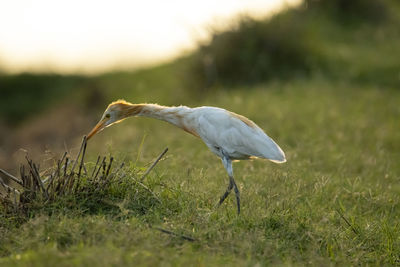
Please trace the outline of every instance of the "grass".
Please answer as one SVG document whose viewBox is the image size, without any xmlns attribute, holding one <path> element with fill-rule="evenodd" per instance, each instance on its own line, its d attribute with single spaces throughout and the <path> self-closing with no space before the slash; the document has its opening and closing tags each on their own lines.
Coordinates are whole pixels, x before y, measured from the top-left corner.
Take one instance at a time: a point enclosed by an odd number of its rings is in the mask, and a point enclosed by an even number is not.
<svg viewBox="0 0 400 267">
<path fill-rule="evenodd" d="M 28 77 L 28 81 L 37 81 L 46 96 L 56 81 L 55 91 L 69 96 L 77 105 L 98 109 L 107 102 L 120 98 L 133 102 L 156 102 L 167 105 L 209 105 L 222 107 L 249 117 L 268 133 L 285 151 L 288 162 L 279 166 L 264 160 L 244 161 L 233 164 L 236 181 L 241 191 L 242 213 L 237 216 L 235 198 L 231 195 L 219 209 L 215 206 L 228 183 L 227 175 L 219 159 L 198 139 L 163 122 L 145 118 L 132 118 L 105 130 L 89 141 L 86 153 L 88 170 L 93 168 L 98 155 L 115 156 L 114 167 L 124 162 L 123 174 L 98 195 L 68 194 L 56 199 L 51 204 L 33 206 L 26 217 L 0 211 L 0 266 L 86 266 L 90 265 L 113 266 L 194 266 L 315 265 L 400 265 L 400 123 L 399 64 L 396 55 L 399 50 L 398 5 L 393 1 L 392 20 L 368 24 L 362 21 L 335 21 L 323 13 L 303 11 L 282 16 L 302 23 L 287 24 L 304 27 L 308 52 L 300 51 L 302 57 L 314 53 L 321 61 L 314 61 L 307 75 L 291 75 L 289 79 L 277 78 L 275 64 L 267 78 L 263 76 L 252 83 L 216 83 L 206 89 L 199 87 L 193 75 L 202 75 L 203 62 L 197 66 L 197 72 L 192 73 L 193 55 L 154 68 L 132 72 L 116 72 L 94 77 L 66 77 L 67 87 L 58 77 Z M 2 77 L 0 82 L 15 94 L 14 86 L 28 84 L 26 76 Z M 137 182 L 154 160 L 167 146 L 170 150 L 142 182 L 156 197 Z M 30 109 L 28 105 L 17 117 L 23 117 Z M 98 114 L 96 110 L 88 108 L 80 112 Z M 222 45 L 215 53 L 225 52 L 226 46 Z M 48 107 L 54 101 L 43 97 Z M 277 38 L 278 46 L 288 40 Z M 278 64 L 291 65 L 289 59 Z M 78 152 L 78 146 L 72 148 L 73 154 Z M 309 17 L 292 16 L 305 13 Z M 186 240 L 183 236 L 191 237 L 194 241 Z M 250 73 L 244 67 L 244 75 Z M 313 66 L 315 62 L 325 63 Z"/>
<path fill-rule="evenodd" d="M 124 169 L 130 178 L 144 172 L 150 163 L 168 146 L 170 150 L 165 157 L 146 178 L 143 183 L 160 198 L 161 203 L 150 201 L 154 198 L 143 191 L 135 194 L 134 180 L 126 179 L 125 184 L 114 184 L 113 193 L 103 199 L 109 205 L 107 209 L 103 202 L 94 203 L 96 209 L 90 209 L 73 198 L 57 202 L 50 208 L 37 208 L 23 224 L 15 224 L 12 217 L 0 215 L 0 266 L 75 266 L 100 265 L 104 266 L 159 265 L 232 265 L 237 266 L 272 265 L 398 265 L 400 260 L 399 187 L 400 173 L 400 127 L 398 119 L 400 114 L 400 91 L 388 88 L 336 82 L 319 78 L 286 82 L 271 82 L 245 89 L 218 90 L 197 100 L 200 104 L 221 106 L 251 118 L 279 143 L 286 153 L 288 160 L 287 164 L 279 165 L 260 160 L 235 162 L 234 170 L 242 198 L 242 214 L 236 215 L 235 198 L 231 195 L 220 208 L 214 207 L 229 181 L 220 161 L 197 139 L 165 123 L 145 118 L 131 119 L 107 129 L 90 141 L 86 151 L 91 162 L 100 154 L 113 154 L 117 160 L 126 162 Z M 175 232 L 177 236 L 160 232 L 156 227 Z M 194 242 L 181 239 L 181 234 L 195 238 Z M 143 145 L 139 153 L 139 146 L 145 134 Z"/>
</svg>

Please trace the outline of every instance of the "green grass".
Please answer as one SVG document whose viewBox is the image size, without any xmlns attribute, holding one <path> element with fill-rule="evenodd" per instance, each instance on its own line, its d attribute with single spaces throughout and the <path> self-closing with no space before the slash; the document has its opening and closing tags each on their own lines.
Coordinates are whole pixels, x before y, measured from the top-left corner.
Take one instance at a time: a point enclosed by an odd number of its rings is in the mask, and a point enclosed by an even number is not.
<svg viewBox="0 0 400 267">
<path fill-rule="evenodd" d="M 105 130 L 89 141 L 86 158 L 93 163 L 99 155 L 113 155 L 117 162 L 125 162 L 123 183 L 113 183 L 109 190 L 96 197 L 68 196 L 46 206 L 38 205 L 31 210 L 30 217 L 23 219 L 0 212 L 0 266 L 133 266 L 186 266 L 323 265 L 400 265 L 400 119 L 399 62 L 398 5 L 393 1 L 392 11 L 396 16 L 379 24 L 354 21 L 333 20 L 324 13 L 301 11 L 283 15 L 290 30 L 302 29 L 307 50 L 298 52 L 302 57 L 317 56 L 307 75 L 278 76 L 274 63 L 268 76 L 255 79 L 253 85 L 218 82 L 206 89 L 194 79 L 204 71 L 202 60 L 193 74 L 193 66 L 196 54 L 154 68 L 131 72 L 116 72 L 93 77 L 33 77 L 29 76 L 2 77 L 0 83 L 9 91 L 10 103 L 19 103 L 26 108 L 21 110 L 15 105 L 3 105 L 2 114 L 16 114 L 13 120 L 31 114 L 33 101 L 13 98 L 11 92 L 20 85 L 25 87 L 33 81 L 49 98 L 42 98 L 43 106 L 58 105 L 47 93 L 67 95 L 79 107 L 91 107 L 80 112 L 96 113 L 106 102 L 122 98 L 135 103 L 152 102 L 168 105 L 204 105 L 219 106 L 249 117 L 268 133 L 285 151 L 288 161 L 280 166 L 264 160 L 243 161 L 233 164 L 236 181 L 241 191 L 242 213 L 237 216 L 235 198 L 231 195 L 219 209 L 216 204 L 228 183 L 227 175 L 219 159 L 198 139 L 166 123 L 146 118 L 132 118 Z M 144 184 L 156 194 L 160 202 L 135 182 L 166 146 L 170 149 L 167 155 L 145 179 Z M 295 35 L 275 41 L 292 44 Z M 283 67 L 292 65 L 290 60 L 277 60 Z M 175 232 L 177 236 L 160 232 L 156 227 Z M 181 239 L 180 234 L 194 238 L 194 242 Z M 243 67 L 244 75 L 249 74 L 248 67 Z M 254 61 L 245 62 L 253 67 Z M 279 31 L 272 27 L 273 35 Z M 77 152 L 78 142 L 72 151 Z M 232 50 L 232 55 L 241 55 Z"/>
<path fill-rule="evenodd" d="M 172 266 L 201 265 L 205 266 L 230 264 L 234 266 L 275 265 L 398 265 L 400 260 L 400 164 L 400 92 L 393 89 L 312 78 L 308 80 L 294 80 L 286 82 L 272 82 L 250 88 L 229 90 L 219 89 L 198 99 L 182 99 L 193 104 L 220 106 L 244 115 L 252 119 L 280 144 L 288 158 L 287 164 L 277 165 L 264 160 L 244 161 L 233 164 L 242 199 L 242 214 L 236 215 L 235 198 L 231 195 L 220 208 L 214 207 L 229 181 L 219 159 L 212 154 L 200 140 L 168 124 L 151 119 L 133 118 L 107 129 L 91 140 L 88 146 L 89 157 L 93 160 L 99 154 L 113 154 L 118 160 L 127 162 L 128 177 L 146 169 L 146 164 L 154 159 L 166 147 L 170 148 L 166 158 L 157 165 L 144 182 L 161 199 L 161 203 L 151 202 L 152 196 L 125 190 L 135 182 L 127 180 L 125 185 L 114 185 L 114 192 L 106 201 L 114 208 L 105 208 L 100 201 L 94 210 L 77 203 L 71 206 L 61 201 L 51 209 L 41 208 L 34 211 L 32 217 L 22 224 L 14 224 L 12 218 L 0 214 L 0 266 L 82 266 L 93 265 L 110 266 L 155 265 Z M 158 227 L 195 238 L 194 243 L 161 232 L 153 227 Z M 145 139 L 139 156 L 139 147 L 144 135 Z"/>
</svg>

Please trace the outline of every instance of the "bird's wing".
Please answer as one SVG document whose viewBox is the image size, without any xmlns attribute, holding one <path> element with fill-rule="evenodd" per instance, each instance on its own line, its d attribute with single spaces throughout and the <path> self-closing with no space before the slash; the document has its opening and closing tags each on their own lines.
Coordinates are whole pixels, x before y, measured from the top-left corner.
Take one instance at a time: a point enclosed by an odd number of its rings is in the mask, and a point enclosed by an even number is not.
<svg viewBox="0 0 400 267">
<path fill-rule="evenodd" d="M 273 140 L 264 133 L 265 132 L 253 122 L 244 117 L 219 108 L 211 108 L 202 110 L 198 117 L 198 121 L 197 130 L 200 136 L 213 152 L 220 156 L 214 148 L 221 148 L 233 159 L 242 159 L 252 157 L 257 157 L 269 159 L 276 162 L 285 162 L 285 157 L 283 152 L 280 148 Z"/>
</svg>

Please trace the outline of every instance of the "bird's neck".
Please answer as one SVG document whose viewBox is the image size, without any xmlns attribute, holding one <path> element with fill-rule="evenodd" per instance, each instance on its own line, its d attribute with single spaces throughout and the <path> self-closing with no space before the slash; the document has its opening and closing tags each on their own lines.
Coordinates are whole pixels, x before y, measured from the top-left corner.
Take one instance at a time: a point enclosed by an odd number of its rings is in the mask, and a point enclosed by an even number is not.
<svg viewBox="0 0 400 267">
<path fill-rule="evenodd" d="M 192 113 L 192 109 L 188 107 L 184 106 L 172 107 L 165 106 L 161 106 L 156 104 L 132 104 L 130 108 L 131 112 L 130 116 L 138 116 L 154 118 L 160 120 L 168 122 L 198 137 L 198 135 L 191 125 L 190 114 Z"/>
</svg>

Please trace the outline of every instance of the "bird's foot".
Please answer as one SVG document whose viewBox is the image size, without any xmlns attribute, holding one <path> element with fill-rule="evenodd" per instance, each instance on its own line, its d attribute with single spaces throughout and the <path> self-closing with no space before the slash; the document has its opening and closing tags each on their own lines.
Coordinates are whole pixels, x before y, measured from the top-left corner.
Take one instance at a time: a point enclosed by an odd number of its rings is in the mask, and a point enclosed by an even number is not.
<svg viewBox="0 0 400 267">
<path fill-rule="evenodd" d="M 234 183 L 233 179 L 230 178 L 230 181 L 228 186 L 224 194 L 221 196 L 218 206 L 220 206 L 224 201 L 230 193 L 234 185 Z"/>
<path fill-rule="evenodd" d="M 239 215 L 240 213 L 240 193 L 238 188 L 233 178 L 234 177 L 230 177 L 230 181 L 226 191 L 225 192 L 221 197 L 219 202 L 218 205 L 219 206 L 221 205 L 233 189 L 234 189 L 236 197 L 237 205 L 237 210 Z"/>
<path fill-rule="evenodd" d="M 240 193 L 236 184 L 234 180 L 233 179 L 233 184 L 236 197 L 237 205 L 237 211 L 239 215 L 240 213 Z"/>
</svg>

